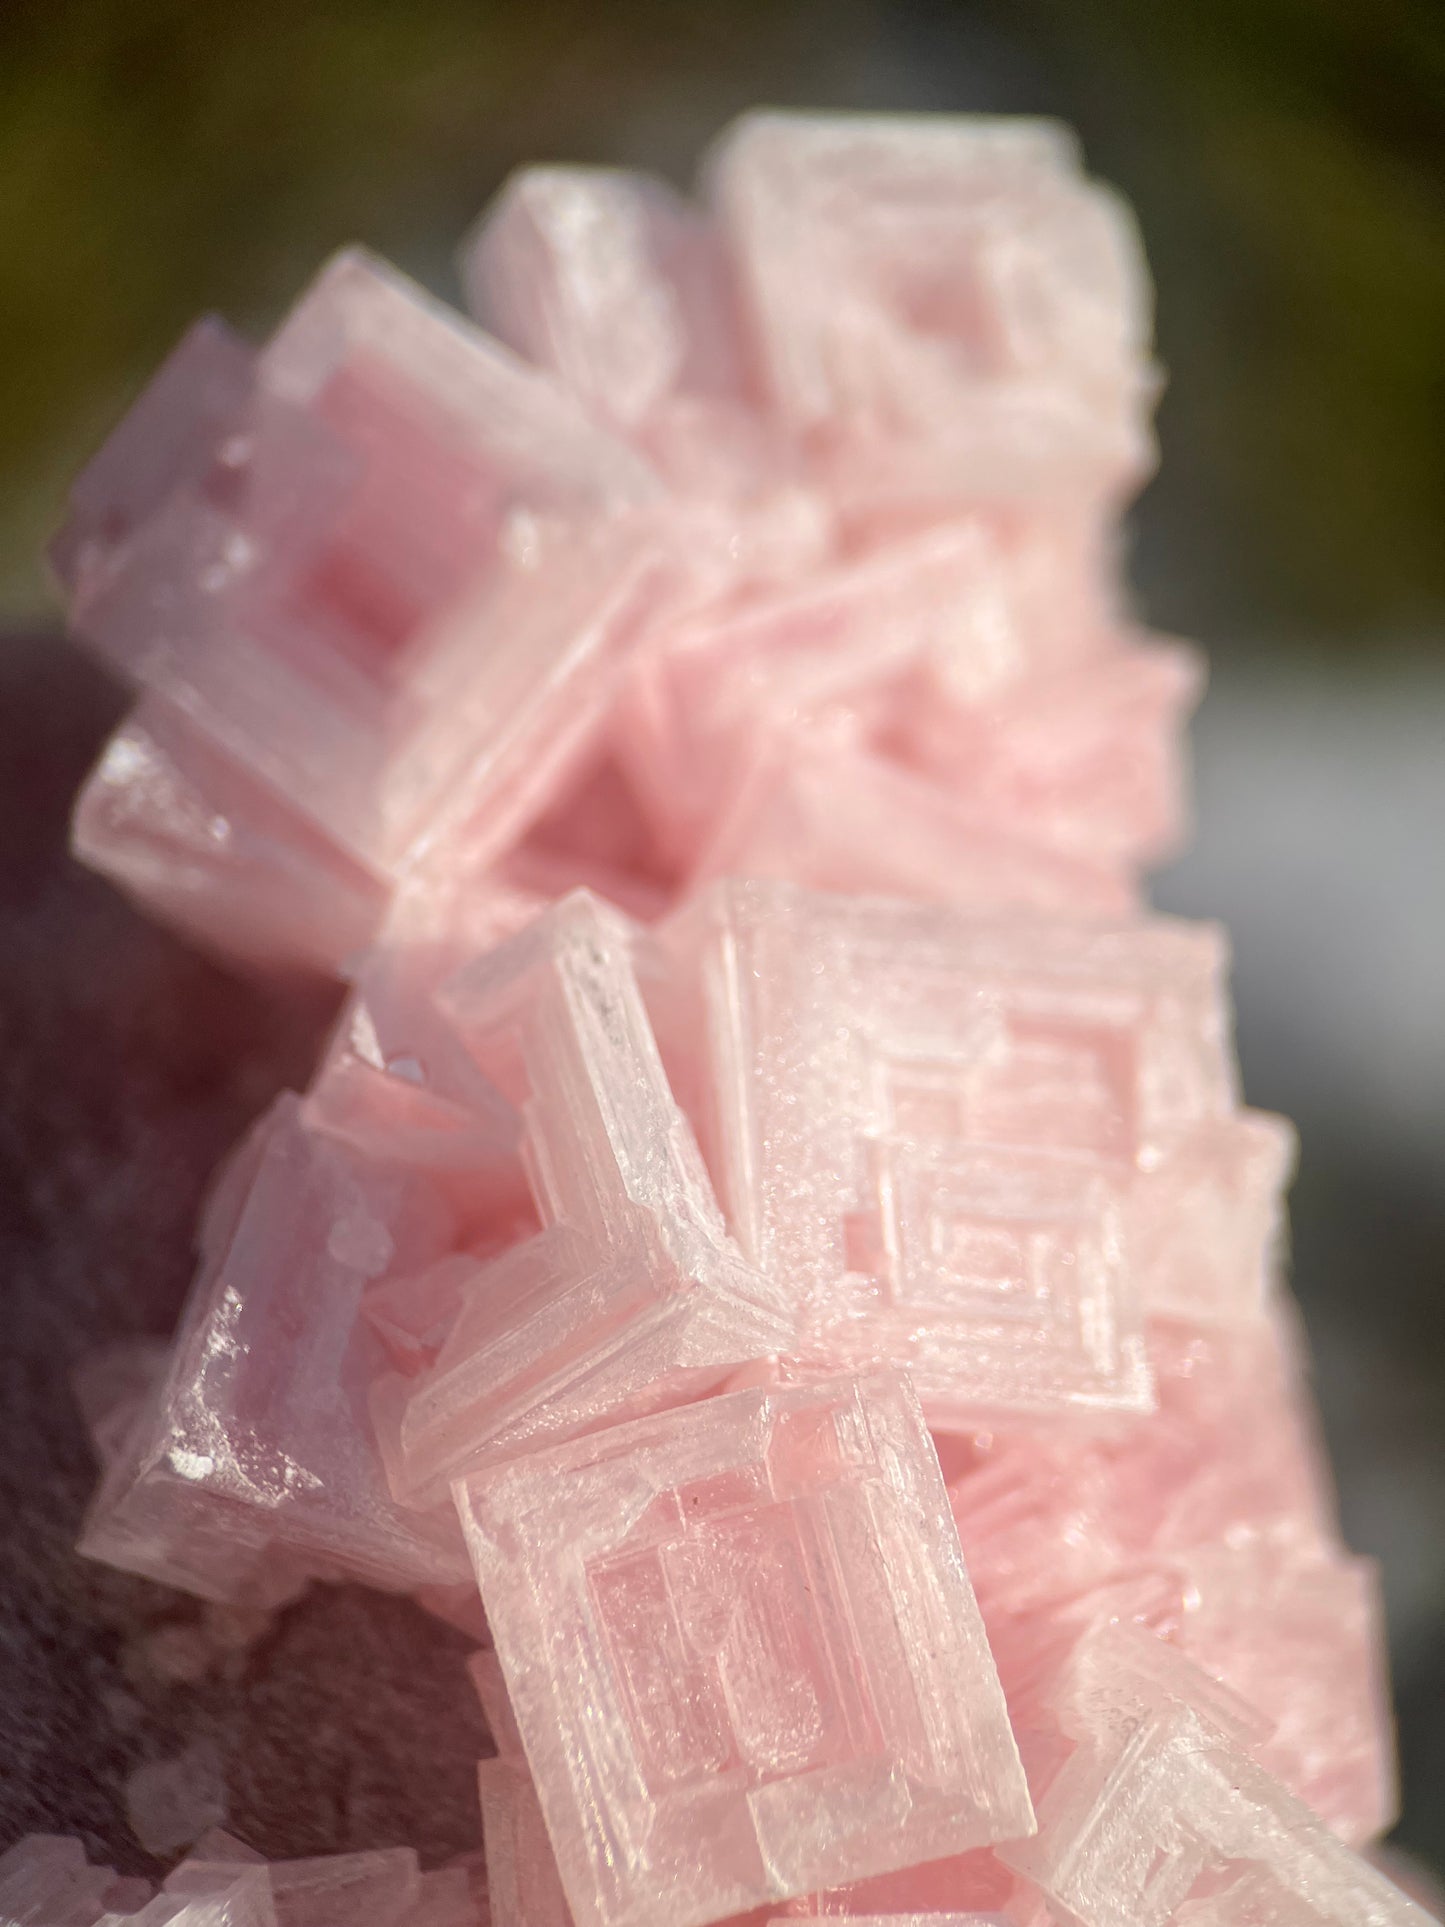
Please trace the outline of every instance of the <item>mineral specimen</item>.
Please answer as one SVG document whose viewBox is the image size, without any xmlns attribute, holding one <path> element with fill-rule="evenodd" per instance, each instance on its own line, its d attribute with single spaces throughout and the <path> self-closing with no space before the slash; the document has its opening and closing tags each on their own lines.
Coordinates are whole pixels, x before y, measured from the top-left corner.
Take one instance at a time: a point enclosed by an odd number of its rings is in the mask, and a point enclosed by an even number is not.
<svg viewBox="0 0 1445 1927">
<path fill-rule="evenodd" d="M 1117 579 L 1117 514 L 1151 463 L 1148 294 L 1129 218 L 1044 123 L 770 114 L 748 116 L 712 152 L 699 204 L 638 174 L 555 167 L 515 175 L 465 245 L 462 277 L 482 332 L 359 252 L 338 256 L 260 350 L 203 321 L 78 481 L 54 555 L 78 632 L 138 694 L 76 806 L 75 848 L 140 902 L 235 965 L 341 976 L 345 1003 L 307 1090 L 280 1095 L 222 1172 L 203 1212 L 195 1287 L 169 1356 L 128 1341 L 83 1364 L 75 1386 L 103 1471 L 81 1550 L 208 1601 L 126 1650 L 137 1685 L 200 1681 L 314 1580 L 403 1590 L 477 1642 L 470 1668 L 497 1748 L 477 1776 L 489 1898 L 473 1858 L 425 1873 L 401 1847 L 276 1864 L 212 1830 L 153 1898 L 60 1839 L 30 1838 L 0 1859 L 0 1913 L 21 1927 L 696 1927 L 820 1917 L 899 1927 L 1414 1927 L 1419 1911 L 1356 1853 L 1390 1824 L 1394 1789 L 1375 1573 L 1340 1546 L 1282 1268 L 1290 1127 L 1239 1103 L 1219 933 L 1142 910 L 1142 876 L 1188 820 L 1180 730 L 1201 678 L 1189 649 L 1141 630 Z M 224 1776 L 192 1751 L 133 1777 L 129 1818 L 140 1843 L 169 1851 L 221 1816 Z"/>
</svg>

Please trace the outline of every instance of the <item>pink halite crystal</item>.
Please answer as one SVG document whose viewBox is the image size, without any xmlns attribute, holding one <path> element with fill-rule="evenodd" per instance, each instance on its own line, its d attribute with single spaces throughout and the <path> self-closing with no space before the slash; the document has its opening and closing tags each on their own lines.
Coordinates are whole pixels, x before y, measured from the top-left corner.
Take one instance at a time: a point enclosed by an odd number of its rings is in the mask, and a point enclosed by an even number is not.
<svg viewBox="0 0 1445 1927">
<path fill-rule="evenodd" d="M 71 518 L 54 550 L 78 632 L 151 697 L 153 706 L 109 757 L 82 808 L 81 842 L 223 948 L 330 951 L 332 963 L 367 933 L 369 899 L 419 838 L 447 820 L 487 851 L 503 851 L 598 719 L 601 678 L 651 594 L 654 548 L 634 512 L 656 492 L 646 469 L 623 447 L 589 425 L 559 392 L 365 255 L 340 255 L 259 355 L 208 322 L 190 335 L 74 490 Z M 307 933 L 308 882 L 323 898 Z"/>
<path fill-rule="evenodd" d="M 1192 1298 L 1206 1319 L 1240 1295 L 1239 1260 L 1257 1298 L 1273 1217 L 1238 1180 L 1238 1163 L 1277 1127 L 1236 1117 L 1213 932 L 1159 921 L 1116 927 L 982 923 L 887 903 L 807 896 L 781 885 L 723 885 L 697 915 L 713 1129 L 726 1200 L 745 1251 L 764 1272 L 787 1279 L 798 1296 L 801 1356 L 836 1365 L 880 1355 L 909 1365 L 932 1421 L 947 1426 L 982 1412 L 1148 1407 L 1141 1310 Z"/>
<path fill-rule="evenodd" d="M 93 1927 L 103 1916 L 145 1903 L 151 1893 L 147 1883 L 121 1880 L 110 1867 L 89 1865 L 80 1840 L 50 1835 L 27 1835 L 0 1855 L 0 1917 L 11 1927 Z"/>
<path fill-rule="evenodd" d="M 218 946 L 244 963 L 267 964 L 279 955 L 322 975 L 363 947 L 380 919 L 386 898 L 378 879 L 208 740 L 161 698 L 147 693 L 113 737 L 76 803 L 72 845 L 79 856 L 201 945 Z"/>
<path fill-rule="evenodd" d="M 1093 1927 L 1161 1927 L 1176 1916 L 1226 1927 L 1251 1927 L 1262 1919 L 1346 1927 L 1425 1927 L 1427 1916 L 1331 1832 L 1241 1749 L 1251 1728 L 1189 1665 L 1155 1641 L 1113 1634 L 1086 1645 L 1059 1694 L 1059 1715 L 1072 1750 L 1040 1801 L 1038 1838 L 1005 1847 L 1005 1857 L 1034 1878 L 1071 1917 Z"/>
<path fill-rule="evenodd" d="M 452 1225 L 443 1203 L 421 1175 L 362 1158 L 341 1140 L 308 1127 L 294 1098 L 282 1098 L 248 1147 L 245 1191 L 211 1216 L 208 1245 L 167 1378 L 102 1485 L 81 1547 L 92 1555 L 211 1596 L 265 1602 L 294 1590 L 300 1573 L 347 1574 L 394 1587 L 455 1579 L 463 1569 L 450 1522 L 397 1509 L 385 1490 L 364 1414 L 368 1371 L 357 1320 L 364 1289 L 394 1267 L 413 1266 L 446 1247 Z"/>
<path fill-rule="evenodd" d="M 519 1147 L 543 1229 L 455 1278 L 457 1312 L 429 1370 L 411 1383 L 382 1388 L 378 1413 L 384 1432 L 395 1414 L 392 1486 L 404 1498 L 444 1497 L 449 1480 L 490 1454 L 517 1450 L 540 1435 L 572 1432 L 633 1410 L 718 1389 L 738 1366 L 786 1343 L 785 1296 L 732 1250 L 688 1126 L 672 1098 L 632 969 L 628 929 L 592 899 L 570 897 L 506 946 L 451 978 L 441 1000 L 476 1063 L 513 1105 L 521 1126 Z"/>
<path fill-rule="evenodd" d="M 271 1862 L 229 1834 L 212 1828 L 197 1840 L 192 1854 L 172 1870 L 156 1895 L 145 1881 L 118 1879 L 110 1869 L 88 1867 L 79 1841 L 48 1836 L 30 1836 L 0 1858 L 0 1916 L 13 1927 L 486 1927 L 485 1895 L 478 1901 L 466 1868 L 454 1865 L 423 1876 L 411 1849 L 355 1853 L 304 1860 Z"/>
<path fill-rule="evenodd" d="M 996 1678 L 960 1559 L 934 1457 L 906 1383 L 886 1376 L 813 1389 L 737 1393 L 473 1475 L 457 1495 L 493 1633 L 572 1911 L 579 1923 L 668 1918 L 691 1924 L 1030 1830 L 1030 1809 Z"/>
<path fill-rule="evenodd" d="M 641 175 L 551 167 L 514 176 L 466 244 L 462 278 L 486 336 L 360 253 L 338 256 L 260 351 L 200 323 L 77 483 L 55 556 L 78 630 L 139 692 L 76 806 L 76 850 L 162 917 L 234 962 L 342 974 L 346 1002 L 308 1090 L 281 1096 L 225 1168 L 204 1211 L 198 1277 L 169 1358 L 128 1343 L 84 1363 L 75 1387 L 103 1469 L 81 1549 L 209 1600 L 206 1623 L 134 1645 L 129 1665 L 190 1680 L 315 1578 L 399 1588 L 482 1644 L 470 1666 L 497 1748 L 478 1776 L 490 1902 L 470 1860 L 423 1875 L 404 1848 L 276 1864 L 211 1831 L 153 1899 L 60 1840 L 28 1840 L 0 1860 L 0 1910 L 28 1927 L 485 1927 L 747 1927 L 813 1916 L 906 1927 L 1412 1927 L 1417 1911 L 1351 1850 L 1390 1822 L 1393 1780 L 1376 1576 L 1340 1547 L 1281 1268 L 1290 1127 L 1239 1105 L 1219 933 L 1139 912 L 1141 874 L 1188 820 L 1180 730 L 1201 678 L 1188 649 L 1138 630 L 1115 578 L 1116 512 L 1150 463 L 1147 287 L 1128 218 L 1044 123 L 756 114 L 714 149 L 700 205 Z M 220 1812 L 222 1762 L 181 1759 L 134 1776 L 131 1822 L 152 1846 L 180 1844 Z"/>
<path fill-rule="evenodd" d="M 711 156 L 710 183 L 736 256 L 772 394 L 786 420 L 816 443 L 844 503 L 861 511 L 915 507 L 942 497 L 1082 495 L 1131 487 L 1152 462 L 1146 415 L 1155 382 L 1145 361 L 1149 316 L 1135 230 L 1122 205 L 1078 176 L 1073 145 L 1065 131 L 1040 122 L 755 114 L 737 124 Z"/>
</svg>

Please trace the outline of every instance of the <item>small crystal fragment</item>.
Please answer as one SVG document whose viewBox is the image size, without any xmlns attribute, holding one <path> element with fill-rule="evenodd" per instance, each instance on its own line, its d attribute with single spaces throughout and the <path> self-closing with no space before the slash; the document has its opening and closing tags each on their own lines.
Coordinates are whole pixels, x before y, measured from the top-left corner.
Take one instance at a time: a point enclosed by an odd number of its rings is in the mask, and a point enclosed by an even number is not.
<svg viewBox="0 0 1445 1927">
<path fill-rule="evenodd" d="M 1177 1916 L 1213 1927 L 1246 1927 L 1262 1919 L 1350 1927 L 1424 1927 L 1429 1918 L 1242 1751 L 1240 1728 L 1189 1663 L 1146 1634 L 1113 1634 L 1086 1645 L 1058 1694 L 1058 1712 L 1073 1749 L 1039 1800 L 1037 1838 L 1005 1845 L 1002 1856 L 1038 1882 L 1055 1902 L 1087 1927 L 1162 1927 Z"/>
<path fill-rule="evenodd" d="M 815 897 L 779 886 L 729 884 L 717 888 L 691 936 L 700 954 L 714 1130 L 725 1198 L 744 1251 L 767 1274 L 789 1280 L 798 1297 L 801 1356 L 839 1367 L 877 1358 L 908 1364 L 932 1422 L 948 1428 L 984 1413 L 1149 1409 L 1152 1398 L 1140 1316 L 1171 1250 L 1146 1267 L 1127 1232 L 1168 1196 L 1173 1157 L 1198 1126 L 1216 1127 L 1234 1108 L 1215 933 L 1161 920 L 1121 926 L 980 922 L 878 901 Z"/>
<path fill-rule="evenodd" d="M 107 1914 L 145 1905 L 151 1889 L 143 1883 L 120 1880 L 111 1867 L 89 1865 L 81 1841 L 55 1835 L 31 1835 L 21 1838 L 0 1855 L 0 1919 L 9 1927 L 92 1927 Z"/>
</svg>

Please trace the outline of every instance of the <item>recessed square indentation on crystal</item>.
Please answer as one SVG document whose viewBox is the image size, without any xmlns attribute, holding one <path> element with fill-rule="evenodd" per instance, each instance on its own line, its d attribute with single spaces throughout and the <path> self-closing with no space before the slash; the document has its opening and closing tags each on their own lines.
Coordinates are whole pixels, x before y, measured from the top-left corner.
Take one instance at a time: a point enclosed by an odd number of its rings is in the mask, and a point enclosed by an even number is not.
<svg viewBox="0 0 1445 1927">
<path fill-rule="evenodd" d="M 1029 1804 L 993 1664 L 951 1527 L 935 1455 L 906 1379 L 887 1372 L 857 1380 L 735 1393 L 480 1471 L 455 1488 L 496 1645 L 573 1910 L 583 1927 L 666 1922 L 686 1927 L 1029 1831 Z"/>
</svg>

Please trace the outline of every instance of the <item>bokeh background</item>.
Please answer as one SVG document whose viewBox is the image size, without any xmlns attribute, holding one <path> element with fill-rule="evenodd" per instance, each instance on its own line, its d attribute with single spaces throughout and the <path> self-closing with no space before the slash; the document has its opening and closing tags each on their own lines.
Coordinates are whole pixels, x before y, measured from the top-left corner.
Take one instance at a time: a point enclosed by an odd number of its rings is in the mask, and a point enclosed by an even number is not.
<svg viewBox="0 0 1445 1927">
<path fill-rule="evenodd" d="M 100 1337 L 167 1328 L 185 1283 L 188 1226 L 206 1169 L 277 1084 L 303 1070 L 325 1012 L 278 1002 L 194 960 L 63 860 L 65 803 L 119 700 L 62 642 L 38 555 L 69 475 L 198 309 L 266 329 L 330 249 L 360 238 L 451 295 L 453 243 L 511 166 L 542 157 L 644 165 L 685 183 L 700 146 L 748 104 L 1046 112 L 1078 126 L 1091 164 L 1137 204 L 1158 284 L 1164 466 L 1135 513 L 1134 582 L 1148 620 L 1206 643 L 1214 680 L 1195 732 L 1201 830 L 1191 853 L 1158 882 L 1163 905 L 1226 919 L 1235 938 L 1240 1042 L 1250 1100 L 1298 1119 L 1304 1160 L 1294 1197 L 1295 1281 L 1308 1321 L 1349 1539 L 1384 1565 L 1404 1771 L 1400 1845 L 1445 1868 L 1445 451 L 1445 9 L 1428 0 L 581 0 L 5 0 L 0 10 L 0 1421 L 0 1719 L 0 1843 L 27 1828 L 69 1829 L 138 1868 L 116 1791 L 129 1768 L 199 1736 L 230 1758 L 234 1824 L 274 1854 L 410 1839 L 434 1856 L 470 1844 L 470 1767 L 479 1735 L 452 1678 L 461 1644 L 406 1605 L 329 1592 L 298 1607 L 253 1653 L 193 1681 L 159 1681 L 143 1652 L 188 1610 L 140 1583 L 79 1566 L 67 1550 L 93 1473 L 64 1382 L 64 1365 Z"/>
</svg>

